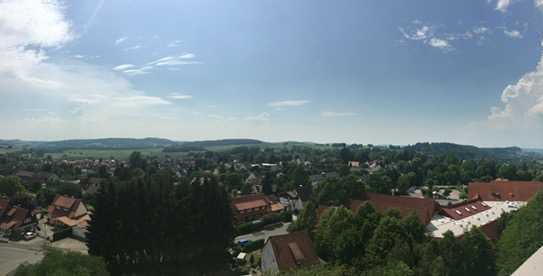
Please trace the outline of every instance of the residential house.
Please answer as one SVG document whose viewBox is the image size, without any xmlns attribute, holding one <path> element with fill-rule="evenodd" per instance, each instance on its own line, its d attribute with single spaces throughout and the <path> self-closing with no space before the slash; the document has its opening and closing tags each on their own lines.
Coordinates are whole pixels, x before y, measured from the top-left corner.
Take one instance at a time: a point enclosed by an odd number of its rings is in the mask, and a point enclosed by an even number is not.
<svg viewBox="0 0 543 276">
<path fill-rule="evenodd" d="M 6 213 L 5 211 L 3 215 L 0 219 L 0 231 L 4 232 L 13 231 L 20 231 L 31 225 L 32 221 L 32 217 L 30 212 L 28 209 L 18 206 L 10 207 Z"/>
<path fill-rule="evenodd" d="M 303 231 L 295 232 L 284 235 L 270 237 L 262 250 L 261 267 L 262 272 L 265 272 L 275 274 L 303 267 L 315 265 L 322 263 L 316 253 L 312 242 L 307 232 Z"/>
<path fill-rule="evenodd" d="M 260 218 L 272 212 L 272 207 L 273 203 L 267 196 L 259 194 L 253 195 L 247 195 L 234 198 L 231 201 L 231 206 L 233 211 L 234 219 L 237 223 L 241 222 L 255 220 Z"/>
<path fill-rule="evenodd" d="M 89 222 L 91 219 L 87 209 L 85 205 L 81 199 L 61 195 L 57 195 L 51 204 L 48 208 L 49 224 L 56 225 L 62 225 L 66 227 L 69 227 L 80 232 L 85 232 Z"/>
</svg>

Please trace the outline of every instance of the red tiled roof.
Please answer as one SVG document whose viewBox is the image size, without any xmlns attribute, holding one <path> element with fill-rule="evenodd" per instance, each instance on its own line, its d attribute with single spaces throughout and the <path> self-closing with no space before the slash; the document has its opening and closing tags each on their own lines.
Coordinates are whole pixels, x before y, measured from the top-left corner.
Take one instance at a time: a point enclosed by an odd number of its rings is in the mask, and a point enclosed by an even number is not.
<svg viewBox="0 0 543 276">
<path fill-rule="evenodd" d="M 460 220 L 484 211 L 490 209 L 490 207 L 480 200 L 476 199 L 477 200 L 472 200 L 449 206 L 441 207 L 441 212 L 445 215 L 455 220 Z"/>
<path fill-rule="evenodd" d="M 267 206 L 271 204 L 270 200 L 267 196 L 263 195 L 247 195 L 245 196 L 237 197 L 232 199 L 231 202 L 232 206 L 238 211 L 244 210 L 261 207 Z"/>
<path fill-rule="evenodd" d="M 468 187 L 469 198 L 480 198 L 484 201 L 528 201 L 539 191 L 543 189 L 543 182 L 531 181 L 518 181 L 497 180 L 490 182 L 471 182 Z"/>
<path fill-rule="evenodd" d="M 270 242 L 280 271 L 285 271 L 299 267 L 320 264 L 320 260 L 316 253 L 312 242 L 307 232 L 303 231 L 283 235 L 270 237 L 268 242 Z"/>
<path fill-rule="evenodd" d="M 414 212 L 418 217 L 421 223 L 426 224 L 430 222 L 436 210 L 437 206 L 434 200 L 430 199 L 398 196 L 393 196 L 368 192 L 363 195 L 363 200 L 352 200 L 350 204 L 350 208 L 353 212 L 357 212 L 360 207 L 365 203 L 370 203 L 378 212 L 382 213 L 389 209 L 397 209 L 402 217 L 407 216 Z"/>
</svg>

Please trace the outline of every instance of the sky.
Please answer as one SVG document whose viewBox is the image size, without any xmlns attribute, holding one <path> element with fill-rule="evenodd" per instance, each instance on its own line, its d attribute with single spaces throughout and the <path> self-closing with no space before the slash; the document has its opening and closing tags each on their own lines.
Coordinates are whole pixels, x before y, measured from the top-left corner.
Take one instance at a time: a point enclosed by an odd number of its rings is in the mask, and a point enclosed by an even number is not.
<svg viewBox="0 0 543 276">
<path fill-rule="evenodd" d="M 48 140 L 114 137 L 160 137 L 183 141 L 230 138 L 253 138 L 268 141 L 290 141 L 337 142 L 405 145 L 420 142 L 450 142 L 483 146 L 543 147 L 543 0 L 428 0 L 424 1 L 356 0 L 329 1 L 315 0 L 155 0 L 151 1 L 137 0 L 0 0 L 0 139 Z"/>
</svg>

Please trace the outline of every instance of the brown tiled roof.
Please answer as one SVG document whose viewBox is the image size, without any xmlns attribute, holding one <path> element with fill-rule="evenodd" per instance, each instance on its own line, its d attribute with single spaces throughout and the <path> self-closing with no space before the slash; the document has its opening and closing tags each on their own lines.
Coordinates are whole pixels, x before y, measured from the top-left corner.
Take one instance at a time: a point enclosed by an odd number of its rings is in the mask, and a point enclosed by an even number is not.
<svg viewBox="0 0 543 276">
<path fill-rule="evenodd" d="M 414 212 L 419 218 L 421 223 L 426 224 L 430 222 L 437 208 L 437 204 L 432 199 L 395 196 L 373 193 L 368 192 L 363 195 L 362 200 L 352 200 L 350 204 L 350 208 L 353 212 L 357 212 L 360 207 L 365 203 L 370 203 L 379 213 L 383 213 L 389 209 L 397 209 L 402 217 L 407 216 Z"/>
<path fill-rule="evenodd" d="M 303 231 L 283 235 L 270 237 L 268 242 L 270 242 L 280 271 L 285 271 L 302 266 L 307 266 L 319 264 L 320 260 L 316 253 L 312 242 L 307 232 Z"/>
<path fill-rule="evenodd" d="M 251 209 L 256 208 L 264 207 L 268 205 L 266 202 L 267 201 L 261 200 L 260 199 L 258 200 L 251 201 L 239 203 L 234 204 L 235 208 L 239 211 Z"/>
<path fill-rule="evenodd" d="M 479 199 L 469 200 L 469 201 L 456 204 L 444 207 L 441 207 L 441 212 L 448 217 L 457 220 L 463 219 L 476 214 L 482 212 L 491 208 Z"/>
<path fill-rule="evenodd" d="M 6 218 L 0 224 L 0 229 L 5 230 L 11 229 L 12 228 L 16 228 L 22 225 L 30 212 L 26 209 L 21 207 L 13 207 L 8 213 Z"/>
<path fill-rule="evenodd" d="M 73 217 L 74 213 L 77 209 L 81 203 L 80 199 L 68 197 L 67 196 L 57 195 L 53 201 L 51 205 L 48 206 L 48 213 L 51 218 L 55 218 L 63 216 Z"/>
<path fill-rule="evenodd" d="M 237 197 L 232 199 L 231 202 L 232 205 L 237 211 L 249 209 L 266 206 L 271 204 L 270 200 L 267 196 L 263 195 L 247 195 L 245 196 Z"/>
<path fill-rule="evenodd" d="M 72 207 L 76 201 L 76 199 L 71 197 L 61 196 L 63 195 L 57 195 L 54 200 L 52 204 L 53 205 L 64 208 L 68 209 L 72 208 Z"/>
<path fill-rule="evenodd" d="M 469 198 L 476 198 L 478 197 L 484 201 L 528 201 L 539 191 L 543 189 L 543 182 L 531 181 L 518 181 L 497 180 L 490 182 L 471 182 L 468 187 Z"/>
</svg>

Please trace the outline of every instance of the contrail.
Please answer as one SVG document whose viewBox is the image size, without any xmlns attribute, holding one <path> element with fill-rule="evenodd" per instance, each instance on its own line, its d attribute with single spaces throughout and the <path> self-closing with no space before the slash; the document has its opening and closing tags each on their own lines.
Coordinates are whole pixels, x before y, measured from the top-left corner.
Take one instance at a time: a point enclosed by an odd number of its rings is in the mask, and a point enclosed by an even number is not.
<svg viewBox="0 0 543 276">
<path fill-rule="evenodd" d="M 92 25 L 96 16 L 102 8 L 105 2 L 105 0 L 99 0 L 98 4 L 84 26 L 83 34 L 85 34 Z"/>
</svg>

